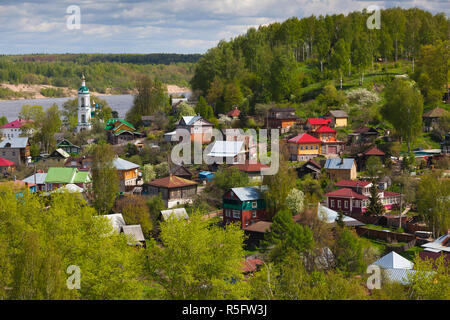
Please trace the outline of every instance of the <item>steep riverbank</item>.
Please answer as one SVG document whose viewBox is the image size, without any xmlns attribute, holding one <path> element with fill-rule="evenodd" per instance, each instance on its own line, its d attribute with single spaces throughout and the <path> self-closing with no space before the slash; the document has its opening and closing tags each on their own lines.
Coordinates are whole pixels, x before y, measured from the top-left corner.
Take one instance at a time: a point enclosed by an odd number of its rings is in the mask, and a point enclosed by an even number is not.
<svg viewBox="0 0 450 320">
<path fill-rule="evenodd" d="M 0 101 L 5 100 L 13 100 L 36 99 L 41 99 L 50 98 L 53 96 L 46 96 L 42 94 L 42 91 L 48 91 L 52 90 L 59 93 L 56 97 L 63 98 L 72 98 L 77 96 L 77 90 L 64 87 L 61 88 L 50 85 L 22 84 L 17 84 L 1 83 L 0 87 L 10 91 L 12 93 L 6 98 L 1 98 Z M 190 92 L 190 89 L 186 87 L 181 87 L 176 85 L 168 84 L 167 87 L 169 94 L 173 94 L 183 92 Z M 95 92 L 91 91 L 91 95 L 102 96 L 109 96 L 113 95 L 110 88 L 108 88 L 105 93 Z M 136 93 L 133 89 L 128 92 L 120 93 L 122 94 L 134 94 Z"/>
</svg>

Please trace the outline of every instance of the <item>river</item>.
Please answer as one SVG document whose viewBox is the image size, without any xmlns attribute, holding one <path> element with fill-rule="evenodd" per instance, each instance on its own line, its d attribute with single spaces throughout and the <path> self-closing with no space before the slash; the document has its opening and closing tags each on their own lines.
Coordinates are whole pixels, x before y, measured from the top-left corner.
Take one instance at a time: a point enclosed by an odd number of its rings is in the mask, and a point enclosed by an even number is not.
<svg viewBox="0 0 450 320">
<path fill-rule="evenodd" d="M 65 98 L 54 98 L 32 99 L 8 100 L 0 100 L 0 116 L 6 116 L 9 122 L 10 121 L 16 120 L 21 109 L 22 105 L 26 104 L 33 105 L 39 105 L 43 106 L 44 110 L 56 103 L 61 110 L 65 101 L 75 98 L 71 97 L 67 97 Z M 103 96 L 99 95 L 100 98 L 108 102 L 111 108 L 119 113 L 119 117 L 124 117 L 126 113 L 132 105 L 133 101 L 133 95 L 113 95 Z"/>
</svg>

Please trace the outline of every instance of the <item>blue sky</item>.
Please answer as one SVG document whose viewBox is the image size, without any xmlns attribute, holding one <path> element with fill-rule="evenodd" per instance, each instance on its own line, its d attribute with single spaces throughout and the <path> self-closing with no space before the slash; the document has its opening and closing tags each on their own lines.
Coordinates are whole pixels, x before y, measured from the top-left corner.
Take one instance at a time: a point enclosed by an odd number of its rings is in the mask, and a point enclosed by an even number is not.
<svg viewBox="0 0 450 320">
<path fill-rule="evenodd" d="M 29 1 L 11 0 L 0 0 L 0 54 L 33 53 L 152 53 L 159 52 L 182 53 L 203 53 L 222 39 L 227 40 L 245 32 L 249 27 L 255 27 L 277 21 L 282 21 L 293 16 L 301 17 L 324 14 L 345 13 L 366 8 L 373 4 L 383 8 L 398 6 L 405 8 L 416 7 L 428 10 L 434 13 L 443 12 L 450 16 L 450 0 L 409 0 L 387 1 L 331 0 L 151 0 L 147 1 L 137 0 L 33 0 Z M 67 28 L 68 15 L 65 10 L 71 5 L 78 5 L 81 10 L 81 30 L 71 30 Z"/>
</svg>

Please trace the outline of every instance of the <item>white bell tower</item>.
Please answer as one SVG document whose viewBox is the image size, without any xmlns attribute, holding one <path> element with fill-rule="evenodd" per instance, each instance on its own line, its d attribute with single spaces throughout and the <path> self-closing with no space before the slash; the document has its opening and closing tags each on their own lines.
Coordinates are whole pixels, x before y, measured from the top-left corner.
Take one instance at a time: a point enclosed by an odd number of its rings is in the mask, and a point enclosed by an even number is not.
<svg viewBox="0 0 450 320">
<path fill-rule="evenodd" d="M 78 91 L 78 119 L 77 132 L 85 130 L 90 130 L 92 126 L 91 123 L 91 113 L 90 96 L 89 89 L 86 87 L 84 74 L 81 79 L 81 86 Z"/>
</svg>

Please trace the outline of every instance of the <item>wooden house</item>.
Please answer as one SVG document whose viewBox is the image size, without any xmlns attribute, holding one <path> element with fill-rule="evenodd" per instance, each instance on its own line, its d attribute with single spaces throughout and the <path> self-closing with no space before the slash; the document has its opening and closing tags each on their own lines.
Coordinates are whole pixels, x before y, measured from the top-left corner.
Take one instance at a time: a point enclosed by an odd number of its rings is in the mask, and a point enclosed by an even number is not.
<svg viewBox="0 0 450 320">
<path fill-rule="evenodd" d="M 142 194 L 146 195 L 155 196 L 161 194 L 162 199 L 165 203 L 167 208 L 171 208 L 180 204 L 192 203 L 194 197 L 197 193 L 197 182 L 181 178 L 170 174 L 169 176 L 151 181 L 143 184 L 142 189 Z"/>
<path fill-rule="evenodd" d="M 330 110 L 325 116 L 332 120 L 331 121 L 330 125 L 333 127 L 346 127 L 348 124 L 348 116 L 346 112 L 342 110 Z"/>
<path fill-rule="evenodd" d="M 352 180 L 356 179 L 357 175 L 356 161 L 352 158 L 333 158 L 331 159 L 327 159 L 324 166 L 326 172 L 331 179 L 335 181 L 342 180 Z"/>
<path fill-rule="evenodd" d="M 189 132 L 191 141 L 199 141 L 203 143 L 208 143 L 211 141 L 213 124 L 199 116 L 183 116 L 180 120 L 176 126 L 177 130 L 184 129 Z"/>
<path fill-rule="evenodd" d="M 20 137 L 16 138 L 7 138 L 0 142 L 0 156 L 3 158 L 13 162 L 17 165 L 26 164 L 31 162 L 30 149 L 30 145 L 28 137 Z"/>
<path fill-rule="evenodd" d="M 266 214 L 266 206 L 263 193 L 261 192 L 260 188 L 252 187 L 241 187 L 237 188 L 231 188 L 223 197 L 223 220 L 224 224 L 240 222 L 241 228 L 245 228 L 256 222 L 267 219 Z"/>
<path fill-rule="evenodd" d="M 113 164 L 117 172 L 119 179 L 119 188 L 120 192 L 124 192 L 129 190 L 135 187 L 139 176 L 139 165 L 123 159 L 116 157 L 113 162 Z"/>
<path fill-rule="evenodd" d="M 299 178 L 303 178 L 305 175 L 310 174 L 313 178 L 317 179 L 320 177 L 322 166 L 317 162 L 312 159 L 310 159 L 305 163 L 301 166 L 296 169 Z"/>
<path fill-rule="evenodd" d="M 422 115 L 424 128 L 426 132 L 432 131 L 434 126 L 437 125 L 440 119 L 447 116 L 450 116 L 450 112 L 444 109 L 437 107 L 427 112 Z"/>
<path fill-rule="evenodd" d="M 59 141 L 56 146 L 56 149 L 61 149 L 65 151 L 66 153 L 71 154 L 79 154 L 81 150 L 81 148 L 80 147 L 73 144 L 69 141 L 66 139 L 62 139 L 64 140 Z"/>
<path fill-rule="evenodd" d="M 171 174 L 188 180 L 191 180 L 193 175 L 187 168 L 183 166 L 176 165 L 172 167 L 170 171 Z"/>
<path fill-rule="evenodd" d="M 288 140 L 288 146 L 290 158 L 291 161 L 307 161 L 320 155 L 321 153 L 321 149 L 322 141 L 306 133 L 302 133 Z"/>
<path fill-rule="evenodd" d="M 268 115 L 266 121 L 266 125 L 267 129 L 280 129 L 281 134 L 288 132 L 291 127 L 295 124 L 298 118 L 295 114 L 296 108 L 272 108 L 268 111 Z"/>
<path fill-rule="evenodd" d="M 107 120 L 105 128 L 107 131 L 107 139 L 108 143 L 115 145 L 119 144 L 123 144 L 136 139 L 142 137 L 142 134 L 137 132 L 134 126 L 130 123 L 120 118 L 112 118 Z"/>
</svg>

